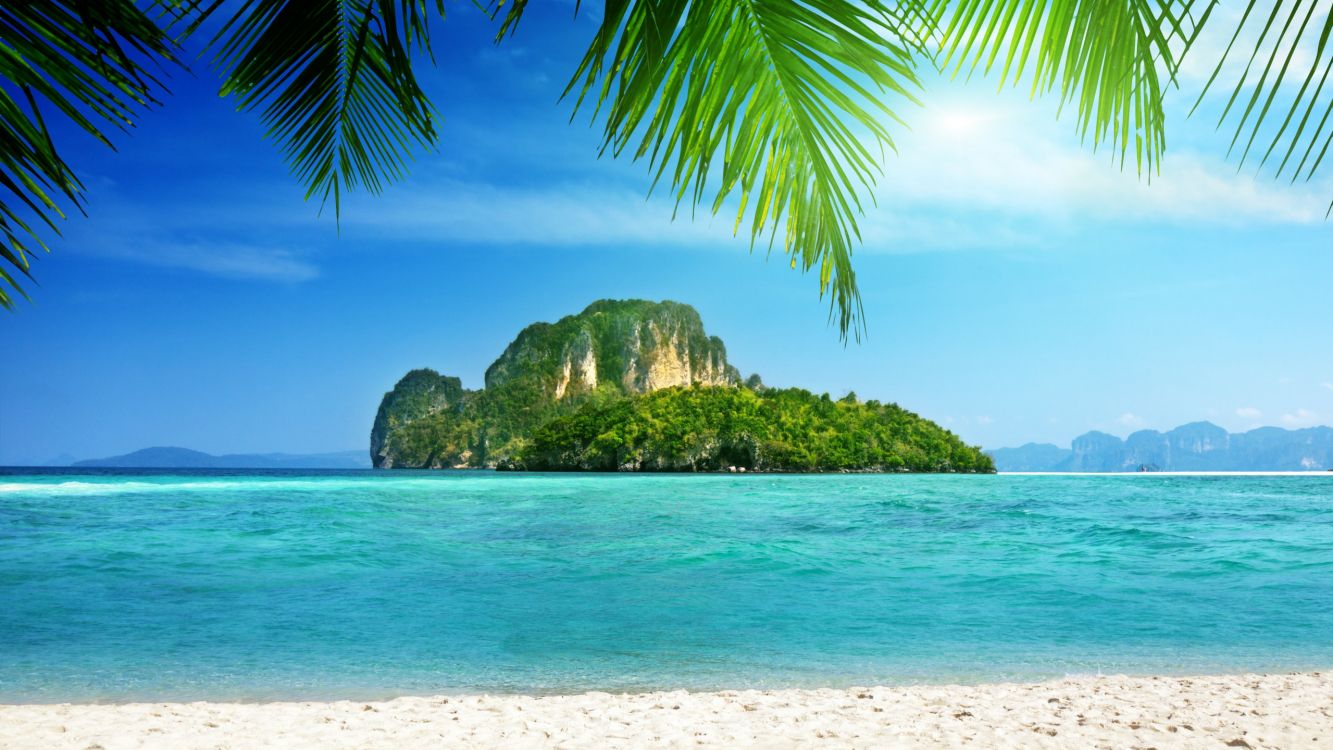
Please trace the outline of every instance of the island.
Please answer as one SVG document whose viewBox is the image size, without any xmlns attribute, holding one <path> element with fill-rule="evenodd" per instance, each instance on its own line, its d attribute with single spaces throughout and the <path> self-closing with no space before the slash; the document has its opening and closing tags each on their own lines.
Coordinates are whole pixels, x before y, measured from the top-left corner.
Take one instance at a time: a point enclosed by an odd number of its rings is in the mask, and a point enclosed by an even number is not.
<svg viewBox="0 0 1333 750">
<path fill-rule="evenodd" d="M 411 370 L 382 399 L 371 432 L 371 461 L 376 468 L 487 468 L 522 471 L 791 472 L 994 472 L 992 458 L 942 427 L 892 403 L 859 400 L 854 393 L 837 399 L 798 388 L 768 388 L 757 374 L 745 378 L 728 362 L 724 342 L 706 333 L 698 312 L 689 305 L 671 301 L 601 300 L 554 323 L 535 323 L 523 329 L 486 371 L 484 389 L 465 390 L 459 378 L 424 369 Z"/>
</svg>

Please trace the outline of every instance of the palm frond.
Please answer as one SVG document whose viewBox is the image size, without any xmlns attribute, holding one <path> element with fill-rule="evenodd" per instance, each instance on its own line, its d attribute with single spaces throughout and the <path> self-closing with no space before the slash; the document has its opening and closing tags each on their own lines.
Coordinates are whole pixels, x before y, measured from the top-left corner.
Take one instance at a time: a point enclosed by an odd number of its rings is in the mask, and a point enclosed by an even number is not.
<svg viewBox="0 0 1333 750">
<path fill-rule="evenodd" d="M 431 147 L 437 138 L 432 107 L 418 83 L 412 68 L 414 54 L 429 54 L 428 0 L 245 0 L 213 39 L 225 77 L 221 94 L 235 96 L 241 110 L 257 110 L 282 150 L 295 176 L 307 187 L 306 199 L 318 195 L 324 204 L 331 199 L 337 214 L 343 192 L 360 187 L 377 194 L 386 182 L 402 178 L 415 147 Z M 435 0 L 435 11 L 444 14 L 443 0 Z"/>
<path fill-rule="evenodd" d="M 669 183 L 676 205 L 706 206 L 714 215 L 735 199 L 735 233 L 747 222 L 752 247 L 765 238 L 771 252 L 781 225 L 783 248 L 793 268 L 818 271 L 820 296 L 829 295 L 830 319 L 836 319 L 843 337 L 863 333 L 862 306 L 850 257 L 859 238 L 857 219 L 880 171 L 884 149 L 894 147 L 889 125 L 902 122 L 890 101 L 913 102 L 920 83 L 914 68 L 921 41 L 931 28 L 925 3 L 901 3 L 892 8 L 877 1 L 825 0 L 798 3 L 787 0 L 607 0 L 599 29 L 565 93 L 576 98 L 576 110 L 588 105 L 605 118 L 603 153 L 648 160 L 654 185 Z M 527 3 L 516 0 L 503 20 L 500 37 L 513 30 Z"/>
<path fill-rule="evenodd" d="M 14 1 L 0 5 L 0 243 L 0 307 L 12 309 L 17 297 L 27 297 L 20 277 L 31 279 L 30 262 L 36 250 L 47 250 L 41 232 L 59 233 L 58 221 L 64 217 L 62 202 L 81 210 L 83 185 L 57 151 L 47 124 L 47 116 L 64 118 L 102 143 L 112 146 L 108 131 L 130 129 L 138 111 L 156 102 L 155 95 L 162 88 L 149 61 L 174 63 L 174 49 L 162 30 L 132 3 L 32 2 Z"/>
<path fill-rule="evenodd" d="M 1079 135 L 1096 146 L 1109 141 L 1123 165 L 1132 146 L 1137 170 L 1151 173 L 1158 167 L 1165 148 L 1165 117 L 1162 105 L 1164 86 L 1173 81 L 1179 66 L 1179 53 L 1191 45 L 1214 3 L 1208 1 L 1197 19 L 1193 0 L 942 0 L 938 7 L 944 18 L 944 60 L 957 76 L 960 72 L 989 74 L 998 67 L 1001 86 L 1018 84 L 1030 73 L 1032 96 L 1058 91 L 1062 107 L 1073 105 Z"/>
<path fill-rule="evenodd" d="M 503 10 L 504 16 L 495 37 L 497 43 L 514 33 L 526 9 L 528 0 L 492 0 L 485 6 L 492 19 L 497 18 Z M 508 2 L 509 8 L 505 11 L 506 2 Z"/>
<path fill-rule="evenodd" d="M 1219 127 L 1231 119 L 1237 123 L 1230 147 L 1233 154 L 1239 150 L 1239 163 L 1242 167 L 1257 147 L 1263 150 L 1258 165 L 1260 170 L 1275 160 L 1274 174 L 1279 178 L 1289 174 L 1292 182 L 1314 178 L 1333 144 L 1333 86 L 1327 85 L 1333 68 L 1333 11 L 1318 0 L 1265 4 L 1249 1 L 1231 40 L 1194 108 L 1214 86 L 1234 53 L 1243 54 L 1250 45 L 1237 43 L 1247 31 L 1258 34 L 1218 122 Z M 1265 135 L 1265 130 L 1275 116 L 1281 124 Z M 1291 90 L 1299 80 L 1299 89 Z"/>
</svg>

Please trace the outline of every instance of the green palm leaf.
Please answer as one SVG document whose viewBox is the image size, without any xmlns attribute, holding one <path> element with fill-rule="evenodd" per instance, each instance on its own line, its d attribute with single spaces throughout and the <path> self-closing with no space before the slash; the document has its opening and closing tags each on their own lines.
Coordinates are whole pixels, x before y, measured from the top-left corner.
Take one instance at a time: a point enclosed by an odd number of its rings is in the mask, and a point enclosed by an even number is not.
<svg viewBox="0 0 1333 750">
<path fill-rule="evenodd" d="M 412 68 L 413 53 L 428 53 L 427 0 L 246 0 L 213 40 L 225 78 L 221 94 L 236 96 L 242 110 L 258 110 L 272 137 L 279 143 L 295 175 L 307 186 L 307 199 L 316 195 L 339 211 L 342 192 L 359 187 L 378 193 L 386 181 L 402 178 L 414 147 L 429 147 L 435 143 L 434 111 L 418 84 Z M 443 0 L 436 0 L 436 11 L 443 15 Z"/>
<path fill-rule="evenodd" d="M 47 249 L 40 234 L 44 229 L 59 234 L 57 221 L 63 217 L 62 202 L 81 209 L 83 185 L 57 151 L 46 122 L 48 115 L 62 117 L 110 147 L 109 130 L 132 128 L 137 111 L 155 102 L 154 94 L 162 89 L 147 64 L 175 61 L 173 49 L 163 30 L 132 3 L 24 2 L 17 0 L 0 4 L 0 104 L 0 307 L 12 309 L 17 297 L 27 297 L 19 279 L 30 276 L 30 262 L 35 249 Z"/>
<path fill-rule="evenodd" d="M 1180 61 L 1177 49 L 1186 49 L 1192 44 L 1214 4 L 1207 2 L 1199 18 L 1194 18 L 1194 1 L 1148 0 L 956 0 L 939 4 L 937 12 L 947 14 L 944 23 L 944 59 L 956 75 L 966 69 L 970 75 L 979 69 L 985 75 L 999 67 L 1000 85 L 1017 84 L 1031 73 L 1031 95 L 1058 91 L 1062 106 L 1074 106 L 1080 136 L 1096 145 L 1109 141 L 1123 165 L 1132 146 L 1138 171 L 1151 173 L 1158 167 L 1165 148 L 1165 117 L 1162 105 L 1164 85 L 1174 80 Z"/>
<path fill-rule="evenodd" d="M 706 205 L 715 215 L 733 198 L 737 205 L 734 232 L 747 222 L 752 246 L 767 234 L 770 251 L 781 226 L 783 247 L 793 268 L 818 271 L 820 295 L 829 294 L 831 318 L 837 319 L 843 337 L 863 331 L 861 302 L 850 258 L 859 235 L 857 219 L 881 169 L 883 150 L 894 146 L 888 125 L 902 121 L 887 100 L 916 101 L 912 91 L 920 87 L 914 64 L 930 20 L 922 4 L 904 3 L 893 9 L 878 2 L 761 0 L 607 0 L 601 25 L 566 92 L 605 116 L 604 152 L 648 160 L 655 185 L 667 182 L 677 204 Z M 507 14 L 500 35 L 512 31 L 526 4 L 521 0 Z"/>
<path fill-rule="evenodd" d="M 1218 122 L 1219 127 L 1231 119 L 1237 123 L 1230 150 L 1238 153 L 1241 167 L 1260 147 L 1259 169 L 1273 162 L 1276 178 L 1289 174 L 1292 182 L 1312 179 L 1323 164 L 1333 142 L 1333 86 L 1328 85 L 1333 66 L 1333 13 L 1318 2 L 1275 2 L 1270 7 L 1249 1 L 1228 46 L 1194 108 L 1215 85 L 1233 53 L 1244 54 L 1244 43 L 1239 50 L 1236 44 L 1247 30 L 1258 34 Z M 1294 94 L 1290 90 L 1299 82 Z"/>
</svg>

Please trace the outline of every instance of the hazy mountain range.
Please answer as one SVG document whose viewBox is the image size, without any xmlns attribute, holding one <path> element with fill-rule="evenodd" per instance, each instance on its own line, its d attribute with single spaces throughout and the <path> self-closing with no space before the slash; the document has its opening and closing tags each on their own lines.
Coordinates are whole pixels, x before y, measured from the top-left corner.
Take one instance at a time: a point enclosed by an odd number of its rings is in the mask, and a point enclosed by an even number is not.
<svg viewBox="0 0 1333 750">
<path fill-rule="evenodd" d="M 122 455 L 104 458 L 75 461 L 68 465 L 76 467 L 114 468 L 232 468 L 255 469 L 361 469 L 372 467 L 365 451 L 359 450 L 312 454 L 290 454 L 282 453 L 214 455 L 180 447 L 150 447 Z"/>
<path fill-rule="evenodd" d="M 1325 426 L 1293 430 L 1267 426 L 1242 433 L 1231 433 L 1210 422 L 1194 422 L 1169 431 L 1141 430 L 1124 439 L 1099 431 L 1088 432 L 1074 439 L 1068 449 L 1049 444 L 1030 443 L 1016 448 L 1003 448 L 990 451 L 998 471 L 1064 471 L 1087 472 L 1156 471 L 1293 471 L 1333 469 L 1333 428 Z"/>
</svg>

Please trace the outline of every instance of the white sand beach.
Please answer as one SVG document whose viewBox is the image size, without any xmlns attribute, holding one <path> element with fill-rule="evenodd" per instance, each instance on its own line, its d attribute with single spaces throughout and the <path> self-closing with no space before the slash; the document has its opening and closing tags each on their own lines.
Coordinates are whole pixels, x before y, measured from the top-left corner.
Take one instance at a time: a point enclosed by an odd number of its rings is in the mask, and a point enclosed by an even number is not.
<svg viewBox="0 0 1333 750">
<path fill-rule="evenodd" d="M 1333 673 L 1292 674 L 1179 677 L 1086 677 L 1034 684 L 711 692 L 662 692 L 622 695 L 599 693 L 539 697 L 504 695 L 405 697 L 381 702 L 169 703 L 106 705 L 0 705 L 0 747 L 101 749 L 142 748 L 558 748 L 658 747 L 983 748 L 1306 748 L 1333 747 Z"/>
</svg>

